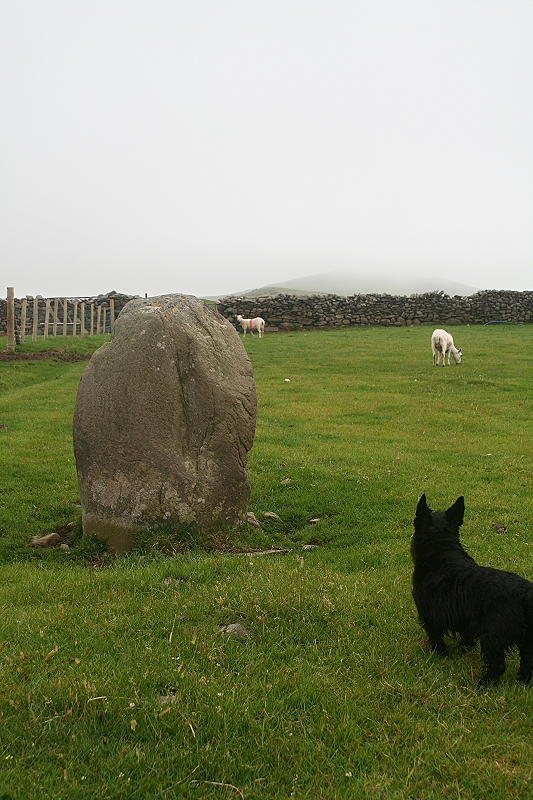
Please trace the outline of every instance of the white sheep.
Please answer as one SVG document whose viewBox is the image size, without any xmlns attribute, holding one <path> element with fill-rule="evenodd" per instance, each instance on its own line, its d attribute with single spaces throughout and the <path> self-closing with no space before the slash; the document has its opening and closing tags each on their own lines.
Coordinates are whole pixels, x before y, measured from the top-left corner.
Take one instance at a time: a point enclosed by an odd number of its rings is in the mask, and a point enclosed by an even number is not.
<svg viewBox="0 0 533 800">
<path fill-rule="evenodd" d="M 434 366 L 438 366 L 441 359 L 443 368 L 445 365 L 445 359 L 447 354 L 448 365 L 450 365 L 450 357 L 452 353 L 456 362 L 459 365 L 462 359 L 462 353 L 461 349 L 456 348 L 454 344 L 453 337 L 446 331 L 442 329 L 437 329 L 432 333 L 431 344 L 433 356 L 433 362 Z"/>
<path fill-rule="evenodd" d="M 253 337 L 254 333 L 254 330 L 257 330 L 261 339 L 264 332 L 265 325 L 265 321 L 260 317 L 249 319 L 244 319 L 241 315 L 237 315 L 236 319 L 238 323 L 242 326 L 243 330 L 243 335 L 246 335 L 248 329 Z"/>
</svg>

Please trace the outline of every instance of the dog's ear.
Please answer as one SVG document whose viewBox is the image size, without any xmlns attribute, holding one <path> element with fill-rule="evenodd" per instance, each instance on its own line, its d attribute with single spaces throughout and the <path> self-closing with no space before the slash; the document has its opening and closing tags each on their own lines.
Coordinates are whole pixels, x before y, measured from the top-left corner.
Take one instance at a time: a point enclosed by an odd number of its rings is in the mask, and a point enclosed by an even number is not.
<svg viewBox="0 0 533 800">
<path fill-rule="evenodd" d="M 450 508 L 446 510 L 445 514 L 448 521 L 454 526 L 458 527 L 462 525 L 463 523 L 465 507 L 464 501 L 464 497 L 460 496 L 456 501 Z"/>
<path fill-rule="evenodd" d="M 416 511 L 415 521 L 423 521 L 427 520 L 430 516 L 430 510 L 427 504 L 426 495 L 422 494 L 417 506 Z"/>
</svg>

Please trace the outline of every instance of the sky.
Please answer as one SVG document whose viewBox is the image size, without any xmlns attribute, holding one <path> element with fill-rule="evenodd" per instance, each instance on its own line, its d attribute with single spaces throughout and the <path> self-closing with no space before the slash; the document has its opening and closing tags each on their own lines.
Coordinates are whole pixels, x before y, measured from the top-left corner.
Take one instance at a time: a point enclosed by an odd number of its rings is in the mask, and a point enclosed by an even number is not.
<svg viewBox="0 0 533 800">
<path fill-rule="evenodd" d="M 441 275 L 480 288 L 533 289 L 533 46 L 533 4 L 528 0 L 192 0 L 2 0 L 0 11 L 1 126 L 0 241 L 1 296 L 12 285 L 17 295 L 86 296 L 114 290 L 131 294 L 181 292 L 200 295 L 229 293 L 317 273 Z"/>
</svg>

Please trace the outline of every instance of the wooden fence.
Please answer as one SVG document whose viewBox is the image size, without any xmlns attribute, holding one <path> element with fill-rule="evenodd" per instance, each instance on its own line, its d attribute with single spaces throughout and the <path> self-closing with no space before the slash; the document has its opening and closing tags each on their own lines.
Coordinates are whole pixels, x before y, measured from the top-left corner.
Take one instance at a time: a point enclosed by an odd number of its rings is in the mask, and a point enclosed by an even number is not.
<svg viewBox="0 0 533 800">
<path fill-rule="evenodd" d="M 36 341 L 39 335 L 45 338 L 59 336 L 89 336 L 112 332 L 115 320 L 115 300 L 109 297 L 108 305 L 91 300 L 87 301 L 76 298 L 43 298 L 39 296 L 29 300 L 25 298 L 18 302 L 20 306 L 19 315 L 15 311 L 14 289 L 8 286 L 7 295 L 7 352 L 14 352 L 15 343 L 24 343 L 26 337 L 31 335 L 31 340 Z"/>
</svg>

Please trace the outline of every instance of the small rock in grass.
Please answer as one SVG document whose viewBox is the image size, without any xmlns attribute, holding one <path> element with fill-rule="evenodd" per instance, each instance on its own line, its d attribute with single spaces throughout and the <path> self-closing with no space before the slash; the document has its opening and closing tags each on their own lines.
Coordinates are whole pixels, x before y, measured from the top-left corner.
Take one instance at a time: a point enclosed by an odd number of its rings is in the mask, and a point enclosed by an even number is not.
<svg viewBox="0 0 533 800">
<path fill-rule="evenodd" d="M 279 520 L 281 519 L 279 515 L 277 513 L 268 511 L 270 512 L 264 512 L 263 515 L 264 518 L 274 519 Z"/>
<path fill-rule="evenodd" d="M 178 699 L 177 695 L 173 694 L 168 694 L 170 695 L 161 695 L 159 698 L 159 702 L 161 705 L 165 705 L 172 704 L 176 703 Z"/>
<path fill-rule="evenodd" d="M 319 547 L 319 545 L 313 544 L 304 544 L 302 547 L 303 550 L 310 550 Z"/>
<path fill-rule="evenodd" d="M 506 526 L 502 524 L 496 523 L 497 524 L 493 524 L 494 529 L 500 534 L 502 534 L 506 532 L 507 531 L 507 527 Z"/>
<path fill-rule="evenodd" d="M 245 627 L 239 623 L 231 623 L 233 624 L 219 626 L 218 631 L 227 635 L 232 638 L 241 639 L 245 639 L 249 638 L 249 633 Z"/>
<path fill-rule="evenodd" d="M 321 521 L 322 518 L 313 518 L 309 520 L 310 525 L 311 524 L 315 524 Z"/>
<path fill-rule="evenodd" d="M 252 525 L 258 528 L 262 527 L 261 526 L 254 513 L 252 512 L 247 512 L 247 522 Z"/>
<path fill-rule="evenodd" d="M 61 536 L 57 533 L 54 532 L 41 537 L 33 537 L 31 541 L 31 545 L 35 547 L 41 547 L 46 548 L 59 546 L 62 542 Z"/>
<path fill-rule="evenodd" d="M 287 485 L 291 483 L 292 483 L 292 479 L 289 477 L 288 477 L 284 479 L 279 482 L 283 485 Z"/>
</svg>

